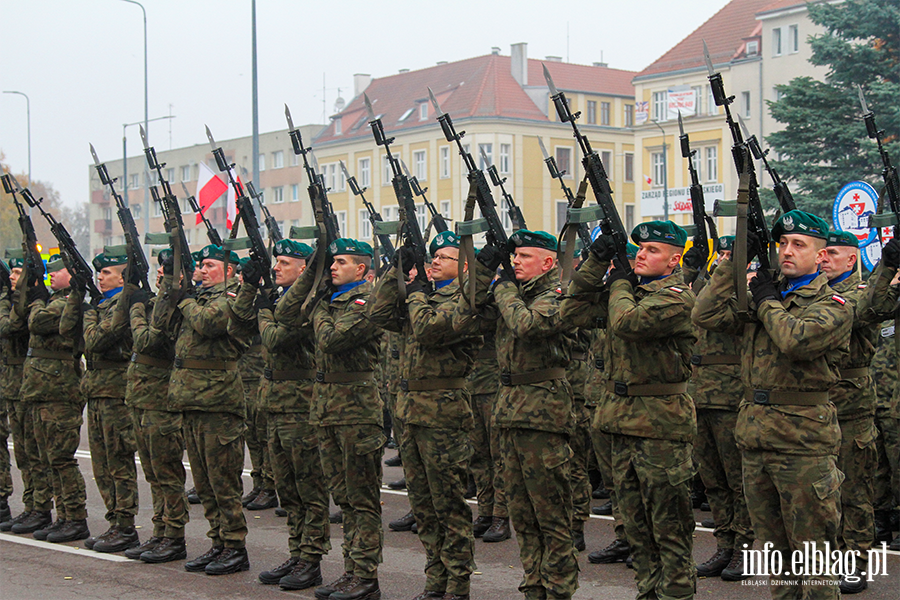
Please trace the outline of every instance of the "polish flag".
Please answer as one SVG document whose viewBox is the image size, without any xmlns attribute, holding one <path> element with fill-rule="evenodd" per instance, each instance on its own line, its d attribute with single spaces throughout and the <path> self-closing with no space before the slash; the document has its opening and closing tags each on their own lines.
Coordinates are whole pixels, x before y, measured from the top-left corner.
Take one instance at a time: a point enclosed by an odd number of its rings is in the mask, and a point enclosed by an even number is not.
<svg viewBox="0 0 900 600">
<path fill-rule="evenodd" d="M 237 218 L 236 194 L 233 186 L 228 186 L 228 191 L 226 203 L 226 226 L 228 230 L 232 229 L 233 225 Z M 232 170 L 232 174 L 239 186 L 243 187 L 240 176 Z"/>
<path fill-rule="evenodd" d="M 644 178 L 647 184 L 651 184 L 652 182 L 652 180 L 650 176 L 644 175 Z"/>
<path fill-rule="evenodd" d="M 199 162 L 199 177 L 197 185 L 197 198 L 201 214 L 196 215 L 196 224 L 200 224 L 202 221 L 201 215 L 205 214 L 206 210 L 227 190 L 227 184 L 222 181 L 211 169 L 205 162 Z"/>
</svg>

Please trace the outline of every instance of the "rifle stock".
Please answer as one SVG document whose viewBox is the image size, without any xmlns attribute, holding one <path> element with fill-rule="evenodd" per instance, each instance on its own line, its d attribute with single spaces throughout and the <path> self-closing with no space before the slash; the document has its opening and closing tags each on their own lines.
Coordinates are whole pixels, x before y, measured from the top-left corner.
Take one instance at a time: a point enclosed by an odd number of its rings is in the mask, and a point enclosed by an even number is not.
<svg viewBox="0 0 900 600">
<path fill-rule="evenodd" d="M 46 272 L 42 258 L 38 249 L 38 242 L 32 221 L 28 213 L 16 197 L 17 193 L 27 200 L 28 196 L 25 196 L 25 189 L 21 188 L 13 176 L 8 173 L 2 176 L 3 188 L 11 197 L 18 213 L 18 223 L 23 235 L 22 247 L 25 259 L 25 270 L 27 274 L 26 284 L 29 288 L 43 283 L 44 277 Z"/>
</svg>

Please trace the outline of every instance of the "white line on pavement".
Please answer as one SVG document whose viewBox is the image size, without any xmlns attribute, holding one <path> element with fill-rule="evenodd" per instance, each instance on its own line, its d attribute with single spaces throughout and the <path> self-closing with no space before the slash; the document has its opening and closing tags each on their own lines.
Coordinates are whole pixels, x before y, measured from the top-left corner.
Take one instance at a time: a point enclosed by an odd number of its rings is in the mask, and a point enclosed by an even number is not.
<svg viewBox="0 0 900 600">
<path fill-rule="evenodd" d="M 112 562 L 135 562 L 123 556 L 112 554 L 105 554 L 77 547 L 69 546 L 36 540 L 32 538 L 24 538 L 13 534 L 5 533 L 0 533 L 0 541 L 8 542 L 49 550 L 78 555 L 88 558 L 104 560 Z"/>
</svg>

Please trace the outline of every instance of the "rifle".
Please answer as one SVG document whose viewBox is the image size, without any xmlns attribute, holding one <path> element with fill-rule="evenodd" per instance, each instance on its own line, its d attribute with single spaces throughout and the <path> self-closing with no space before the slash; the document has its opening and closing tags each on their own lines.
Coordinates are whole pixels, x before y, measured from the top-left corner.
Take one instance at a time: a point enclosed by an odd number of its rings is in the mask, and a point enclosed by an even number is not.
<svg viewBox="0 0 900 600">
<path fill-rule="evenodd" d="M 621 268 L 630 274 L 631 268 L 627 252 L 628 234 L 625 230 L 612 197 L 612 192 L 607 174 L 598 153 L 593 150 L 587 137 L 579 132 L 576 122 L 581 112 L 571 113 L 564 92 L 558 91 L 545 64 L 543 71 L 557 112 L 562 122 L 569 122 L 573 129 L 573 135 L 578 142 L 583 155 L 582 163 L 596 200 L 601 209 L 600 222 L 602 234 L 612 236 L 616 247 L 617 268 Z"/>
<path fill-rule="evenodd" d="M 270 256 L 260 233 L 260 226 L 249 197 L 245 193 L 243 187 L 237 180 L 233 170 L 234 164 L 228 162 L 221 147 L 217 145 L 207 125 L 206 130 L 207 137 L 218 167 L 221 172 L 226 172 L 236 196 L 236 206 L 239 220 L 234 223 L 233 236 L 238 226 L 238 222 L 243 222 L 245 230 L 250 242 L 249 252 L 251 259 L 257 261 L 264 266 L 263 273 L 263 287 L 269 295 L 274 297 L 277 293 L 277 288 L 272 277 Z"/>
<path fill-rule="evenodd" d="M 765 169 L 774 183 L 774 191 L 781 207 L 782 214 L 797 209 L 796 203 L 786 183 L 780 177 L 773 167 L 768 163 L 767 157 L 769 149 L 763 151 L 758 140 L 755 135 L 750 134 L 739 114 L 738 121 L 742 130 L 748 146 L 755 160 L 761 160 Z"/>
<path fill-rule="evenodd" d="M 733 140 L 732 155 L 738 173 L 748 172 L 748 194 L 747 221 L 748 229 L 757 236 L 761 243 L 756 253 L 761 268 L 768 271 L 771 267 L 774 254 L 774 244 L 762 207 L 758 192 L 758 183 L 753 162 L 750 158 L 751 152 L 743 138 L 738 124 L 731 115 L 730 105 L 736 97 L 726 95 L 721 74 L 715 71 L 706 43 L 703 40 L 704 54 L 710 85 L 716 106 L 724 106 L 726 120 Z M 714 216 L 725 215 L 714 206 Z M 749 261 L 754 257 L 749 255 L 745 258 Z"/>
<path fill-rule="evenodd" d="M 222 239 L 218 231 L 211 223 L 202 211 L 195 197 L 189 193 L 183 182 L 181 184 L 184 193 L 194 213 L 201 219 L 205 226 L 207 231 L 207 236 L 210 243 L 217 246 L 222 247 Z"/>
<path fill-rule="evenodd" d="M 248 182 L 247 187 L 249 195 L 256 199 L 264 218 L 264 222 L 268 231 L 270 244 L 274 244 L 284 238 L 277 222 L 273 217 L 264 203 L 262 193 L 257 192 L 252 182 Z"/>
<path fill-rule="evenodd" d="M 475 161 L 461 141 L 466 131 L 456 131 L 449 114 L 442 111 L 432 90 L 428 88 L 430 99 L 447 142 L 455 142 L 468 172 L 467 178 L 471 186 L 475 188 L 475 197 L 486 225 L 485 238 L 487 243 L 501 251 L 503 259 L 501 263 L 504 270 L 511 281 L 516 281 L 514 270 L 511 263 L 507 247 L 508 237 L 496 210 L 496 204 L 483 172 L 477 168 Z"/>
<path fill-rule="evenodd" d="M 419 183 L 416 177 L 412 176 L 404 161 L 401 158 L 400 162 L 406 175 L 409 180 L 414 194 L 421 197 L 430 214 L 431 218 L 426 233 L 433 227 L 438 234 L 450 230 L 442 214 L 437 211 L 435 207 L 428 199 L 426 195 L 428 188 L 422 188 Z"/>
<path fill-rule="evenodd" d="M 17 210 L 19 225 L 23 235 L 22 245 L 25 261 L 25 268 L 28 276 L 25 282 L 28 287 L 43 285 L 45 270 L 43 260 L 38 249 L 38 242 L 31 218 L 28 213 L 16 197 L 17 193 L 27 197 L 12 174 L 8 173 L 2 175 L 2 184 L 5 192 L 10 195 Z"/>
<path fill-rule="evenodd" d="M 135 276 L 141 288 L 149 292 L 151 288 L 148 280 L 149 264 L 140 242 L 140 238 L 131 212 L 121 196 L 116 191 L 114 185 L 116 178 L 110 179 L 106 165 L 100 161 L 91 143 L 90 149 L 101 183 L 109 188 L 110 193 L 114 198 L 117 208 L 117 215 L 123 230 L 129 256 L 126 277 L 126 282 L 130 280 Z"/>
<path fill-rule="evenodd" d="M 559 171 L 557 164 L 554 157 L 550 156 L 545 147 L 540 136 L 538 136 L 539 145 L 546 165 L 552 178 L 557 179 L 566 198 L 568 207 L 571 208 L 576 201 L 576 197 L 565 183 L 563 179 L 566 171 Z M 590 235 L 590 231 L 586 223 L 583 222 L 578 225 L 577 232 L 578 236 L 581 240 L 584 247 L 588 248 L 592 242 Z"/>
<path fill-rule="evenodd" d="M 689 172 L 691 179 L 690 192 L 694 227 L 693 236 L 693 245 L 698 248 L 704 257 L 704 263 L 697 275 L 700 281 L 705 280 L 707 275 L 707 265 L 710 253 L 708 227 L 714 239 L 718 239 L 715 223 L 711 217 L 706 213 L 703 189 L 692 158 L 697 151 L 691 150 L 689 137 L 684 131 L 682 118 L 679 110 L 678 114 L 679 136 L 682 157 L 687 159 Z"/>
<path fill-rule="evenodd" d="M 375 115 L 367 95 L 363 94 L 369 118 L 369 124 L 371 128 L 377 145 L 384 147 L 388 161 L 393 172 L 392 184 L 400 209 L 401 234 L 405 237 L 404 244 L 413 250 L 415 258 L 415 264 L 417 271 L 416 278 L 428 288 L 429 284 L 424 264 L 427 251 L 426 244 L 419 225 L 412 191 L 409 178 L 402 172 L 399 159 L 391 154 L 390 145 L 395 138 L 386 138 L 381 120 Z"/>
<path fill-rule="evenodd" d="M 492 183 L 496 187 L 500 187 L 502 197 L 506 202 L 507 212 L 514 229 L 518 230 L 527 228 L 521 211 L 510 194 L 505 190 L 504 183 L 507 178 L 501 178 L 495 165 L 490 164 L 484 148 L 480 146 L 479 148 L 484 165 L 488 165 L 487 170 Z"/>
<path fill-rule="evenodd" d="M 868 108 L 862 89 L 858 86 L 859 97 L 862 109 L 868 137 L 876 140 L 883 166 L 882 175 L 884 186 L 891 210 L 894 214 L 886 219 L 879 219 L 875 216 L 870 217 L 869 227 L 878 227 L 893 225 L 895 238 L 900 237 L 900 181 L 897 170 L 892 164 L 889 156 L 883 146 L 883 140 L 884 130 L 879 130 L 875 122 L 875 113 Z"/>
<path fill-rule="evenodd" d="M 353 194 L 360 197 L 369 214 L 369 220 L 372 228 L 373 236 L 377 238 L 380 245 L 384 251 L 382 255 L 382 266 L 383 268 L 388 266 L 394 254 L 394 249 L 389 235 L 376 233 L 378 229 L 377 223 L 383 222 L 383 218 L 371 203 L 365 198 L 364 193 L 367 188 L 361 188 L 354 176 L 350 175 L 343 161 L 339 161 L 340 167 L 349 186 Z"/>
</svg>

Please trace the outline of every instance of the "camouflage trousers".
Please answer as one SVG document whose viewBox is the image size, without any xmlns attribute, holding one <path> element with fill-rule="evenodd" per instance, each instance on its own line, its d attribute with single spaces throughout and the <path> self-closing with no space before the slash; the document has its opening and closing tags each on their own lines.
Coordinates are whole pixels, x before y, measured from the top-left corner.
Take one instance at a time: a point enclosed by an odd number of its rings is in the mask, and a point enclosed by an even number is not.
<svg viewBox="0 0 900 600">
<path fill-rule="evenodd" d="M 269 455 L 281 506 L 287 513 L 289 555 L 311 562 L 318 562 L 331 550 L 329 515 L 329 502 L 319 449 L 316 427 L 309 424 L 308 413 L 290 413 L 270 412 L 268 416 L 268 439 Z"/>
<path fill-rule="evenodd" d="M 611 504 L 615 536 L 618 541 L 626 541 L 625 530 L 614 483 L 612 467 L 612 435 L 601 430 L 599 424 L 599 411 L 594 410 L 591 419 L 590 431 L 592 444 L 602 478 L 606 486 Z"/>
<path fill-rule="evenodd" d="M 7 409 L 8 404 L 0 398 L 0 499 L 6 499 L 12 494 L 13 490 L 11 471 L 11 461 L 8 446 L 8 440 L 10 432 L 9 422 Z"/>
<path fill-rule="evenodd" d="M 874 545 L 874 510 L 873 506 L 874 486 L 874 476 L 877 466 L 876 429 L 873 417 L 868 416 L 863 418 L 848 420 L 839 419 L 842 439 L 837 465 L 839 470 L 844 473 L 845 479 L 840 491 L 841 511 L 841 520 L 839 542 L 841 550 L 859 550 L 860 554 L 857 560 L 862 571 L 867 564 L 868 550 Z"/>
<path fill-rule="evenodd" d="M 135 459 L 136 445 L 131 410 L 126 407 L 122 398 L 89 398 L 87 411 L 88 423 L 88 433 L 92 467 L 95 481 L 107 510 L 105 518 L 109 523 L 125 527 L 132 526 L 138 509 L 137 473 Z"/>
<path fill-rule="evenodd" d="M 76 451 L 80 443 L 80 430 L 83 423 L 83 404 L 79 402 L 41 402 L 39 403 L 28 403 L 33 409 L 34 435 L 40 463 L 50 475 L 49 485 L 55 498 L 58 519 L 81 520 L 87 518 L 85 483 L 75 456 Z M 42 510 L 38 488 L 34 488 L 34 510 Z M 49 510 L 49 498 L 46 509 Z"/>
<path fill-rule="evenodd" d="M 631 546 L 639 599 L 660 599 L 670 600 L 694 597 L 696 586 L 695 566 L 692 555 L 694 522 L 690 496 L 690 488 L 693 475 L 692 447 L 689 443 L 621 435 L 612 435 L 612 468 L 615 487 L 627 539 Z"/>
<path fill-rule="evenodd" d="M 584 522 L 590 518 L 590 511 L 592 488 L 588 474 L 588 470 L 592 448 L 590 425 L 591 416 L 584 404 L 583 400 L 576 400 L 574 404 L 576 417 L 575 430 L 569 442 L 573 454 L 573 458 L 570 468 L 571 485 L 573 497 L 573 531 L 583 531 Z"/>
<path fill-rule="evenodd" d="M 845 478 L 838 468 L 835 456 L 814 456 L 792 455 L 760 450 L 743 450 L 744 492 L 756 537 L 760 544 L 773 543 L 772 552 L 779 552 L 784 565 L 789 565 L 792 551 L 803 550 L 805 542 L 814 542 L 821 551 L 827 542 L 831 548 L 837 548 L 840 519 L 841 482 Z M 783 577 L 770 579 L 770 591 L 772 599 L 837 600 L 840 596 L 836 577 L 815 576 L 811 577 L 794 576 L 790 579 Z"/>
<path fill-rule="evenodd" d="M 44 494 L 49 503 L 50 498 L 49 485 L 45 471 L 36 464 L 31 462 L 28 449 L 30 445 L 32 454 L 38 454 L 34 438 L 34 429 L 32 404 L 18 401 L 7 401 L 8 410 L 9 428 L 13 440 L 15 461 L 23 482 L 22 501 L 26 512 L 33 510 L 34 478 L 39 479 L 44 489 Z"/>
<path fill-rule="evenodd" d="M 697 413 L 697 435 L 694 446 L 694 452 L 715 523 L 714 535 L 719 549 L 733 549 L 739 552 L 745 547 L 752 547 L 754 538 L 743 490 L 742 459 L 734 437 L 734 430 L 737 419 L 737 412 L 727 410 L 698 408 Z"/>
<path fill-rule="evenodd" d="M 182 429 L 183 413 L 153 410 L 132 409 L 133 424 L 137 448 L 145 478 L 150 487 L 153 512 L 151 519 L 153 526 L 153 537 L 183 538 L 185 525 L 190 519 L 184 491 L 186 476 L 185 469 L 182 461 L 185 447 Z"/>
<path fill-rule="evenodd" d="M 492 414 L 497 394 L 471 394 L 471 407 L 474 418 L 474 427 L 469 433 L 469 442 L 473 452 L 468 466 L 476 483 L 478 510 L 479 517 L 493 517 L 506 518 L 508 515 L 502 477 L 502 461 L 499 446 L 499 430 L 492 425 Z"/>
<path fill-rule="evenodd" d="M 469 595 L 469 577 L 475 568 L 472 512 L 464 497 L 468 481 L 467 467 L 471 453 L 467 432 L 459 429 L 439 429 L 407 424 L 401 442 L 410 504 L 416 519 L 418 536 L 426 551 L 426 591 L 443 592 L 456 595 Z"/>
<path fill-rule="evenodd" d="M 501 428 L 500 433 L 500 445 L 504 468 L 504 482 L 510 516 L 516 532 L 524 574 L 523 581 L 518 588 L 528 600 L 569 599 L 578 587 L 578 565 L 573 544 L 571 527 L 572 511 L 572 498 L 570 476 L 572 453 L 565 434 L 534 430 Z"/>
<path fill-rule="evenodd" d="M 245 422 L 246 430 L 244 439 L 251 461 L 251 476 L 254 488 L 269 490 L 275 489 L 275 485 L 270 461 L 268 443 L 267 410 L 260 404 L 259 393 L 259 379 L 246 379 L 242 380 L 245 400 Z"/>
<path fill-rule="evenodd" d="M 877 466 L 874 484 L 874 510 L 889 510 L 900 503 L 900 420 L 894 419 L 890 413 L 890 408 L 880 408 L 876 408 L 875 423 L 879 433 L 876 441 L 877 459 Z"/>
<path fill-rule="evenodd" d="M 344 536 L 342 547 L 345 571 L 365 579 L 377 578 L 378 565 L 382 562 L 383 536 L 381 516 L 380 490 L 382 475 L 381 459 L 385 440 L 381 427 L 375 424 L 319 426 L 318 434 L 322 464 L 329 490 L 335 502 L 342 509 Z"/>
<path fill-rule="evenodd" d="M 194 485 L 203 505 L 205 517 L 209 525 L 207 536 L 212 541 L 212 545 L 233 548 L 244 548 L 247 531 L 247 526 L 241 502 L 242 493 L 243 449 L 244 419 L 240 416 L 230 413 L 186 411 L 183 418 L 183 432 Z"/>
</svg>

